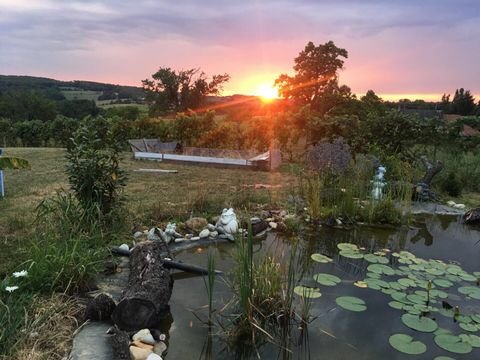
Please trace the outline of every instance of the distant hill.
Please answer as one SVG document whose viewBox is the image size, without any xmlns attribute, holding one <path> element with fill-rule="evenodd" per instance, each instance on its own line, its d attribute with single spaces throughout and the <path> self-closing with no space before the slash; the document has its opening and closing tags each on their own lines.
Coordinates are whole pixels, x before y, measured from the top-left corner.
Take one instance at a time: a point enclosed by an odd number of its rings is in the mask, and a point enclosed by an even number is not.
<svg viewBox="0 0 480 360">
<path fill-rule="evenodd" d="M 94 100 L 98 102 L 117 100 L 126 100 L 141 101 L 144 97 L 144 93 L 142 87 L 127 86 L 87 81 L 76 80 L 72 81 L 62 81 L 48 78 L 28 76 L 4 75 L 0 75 L 0 92 L 5 91 L 27 91 L 32 90 L 40 92 L 52 100 L 62 100 L 83 99 Z"/>
</svg>

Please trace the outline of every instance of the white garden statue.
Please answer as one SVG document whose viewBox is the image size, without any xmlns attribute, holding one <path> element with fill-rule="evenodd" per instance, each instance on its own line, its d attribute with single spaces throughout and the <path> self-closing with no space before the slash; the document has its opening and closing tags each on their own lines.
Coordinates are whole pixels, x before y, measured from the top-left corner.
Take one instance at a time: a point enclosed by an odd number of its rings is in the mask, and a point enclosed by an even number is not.
<svg viewBox="0 0 480 360">
<path fill-rule="evenodd" d="M 233 241 L 234 239 L 233 235 L 238 231 L 238 224 L 236 216 L 232 207 L 228 209 L 224 208 L 221 215 L 216 225 L 216 229 L 220 234 L 224 234 L 228 239 Z"/>
</svg>

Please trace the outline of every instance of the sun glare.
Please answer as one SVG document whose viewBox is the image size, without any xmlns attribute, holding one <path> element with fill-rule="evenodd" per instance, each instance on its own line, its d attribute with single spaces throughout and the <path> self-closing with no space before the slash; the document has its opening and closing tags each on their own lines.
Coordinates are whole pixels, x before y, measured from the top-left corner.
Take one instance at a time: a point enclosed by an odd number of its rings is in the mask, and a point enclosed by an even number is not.
<svg viewBox="0 0 480 360">
<path fill-rule="evenodd" d="M 264 84 L 256 88 L 255 95 L 261 97 L 262 101 L 269 102 L 273 100 L 274 99 L 279 97 L 277 88 L 270 85 Z"/>
</svg>

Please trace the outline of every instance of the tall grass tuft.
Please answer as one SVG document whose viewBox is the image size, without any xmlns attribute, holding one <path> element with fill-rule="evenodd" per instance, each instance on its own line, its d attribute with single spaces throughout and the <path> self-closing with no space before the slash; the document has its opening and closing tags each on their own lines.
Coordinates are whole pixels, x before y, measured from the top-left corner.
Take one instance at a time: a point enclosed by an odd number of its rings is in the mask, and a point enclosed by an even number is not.
<svg viewBox="0 0 480 360">
<path fill-rule="evenodd" d="M 208 262 L 207 266 L 208 272 L 206 284 L 207 293 L 208 297 L 208 322 L 210 326 L 212 325 L 213 321 L 212 322 L 213 310 L 213 302 L 214 288 L 216 276 L 215 269 L 216 262 L 214 254 L 211 252 L 209 252 L 208 257 Z"/>
</svg>

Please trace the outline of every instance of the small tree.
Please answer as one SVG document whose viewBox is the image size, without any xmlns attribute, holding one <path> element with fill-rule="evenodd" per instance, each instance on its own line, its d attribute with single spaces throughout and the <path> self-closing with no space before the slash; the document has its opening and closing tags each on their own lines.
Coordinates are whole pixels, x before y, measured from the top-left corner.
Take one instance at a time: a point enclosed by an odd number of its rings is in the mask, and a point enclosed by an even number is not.
<svg viewBox="0 0 480 360">
<path fill-rule="evenodd" d="M 115 138 L 111 130 L 111 125 L 108 120 L 101 117 L 95 118 L 87 117 L 81 123 L 68 144 L 66 157 L 68 161 L 66 169 L 70 186 L 81 205 L 86 210 L 97 207 L 103 215 L 108 215 L 120 201 L 120 191 L 125 184 L 126 178 L 124 173 L 119 167 L 120 153 L 123 144 Z"/>
</svg>

